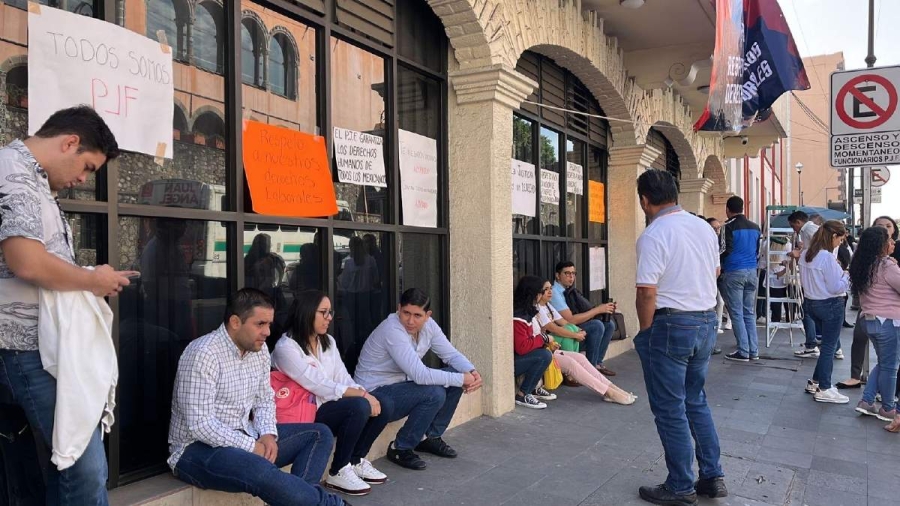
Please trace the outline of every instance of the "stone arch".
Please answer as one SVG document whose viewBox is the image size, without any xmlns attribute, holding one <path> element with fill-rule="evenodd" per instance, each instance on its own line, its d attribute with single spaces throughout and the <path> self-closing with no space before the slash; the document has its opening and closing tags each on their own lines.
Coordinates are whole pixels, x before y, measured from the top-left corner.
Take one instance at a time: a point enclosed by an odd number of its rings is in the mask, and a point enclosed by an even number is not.
<svg viewBox="0 0 900 506">
<path fill-rule="evenodd" d="M 224 125 L 225 121 L 224 113 L 217 107 L 210 105 L 205 105 L 197 108 L 189 117 L 189 129 L 194 132 L 195 128 L 195 124 L 198 118 L 199 118 L 205 114 L 214 114 Z"/>
<path fill-rule="evenodd" d="M 19 66 L 26 65 L 28 60 L 27 54 L 21 54 L 23 55 L 12 56 L 6 59 L 0 66 L 0 73 L 6 73 L 14 68 Z"/>
<path fill-rule="evenodd" d="M 702 177 L 713 181 L 713 185 L 711 191 L 713 193 L 726 193 L 728 189 L 727 171 L 720 158 L 711 154 L 706 159 L 703 165 Z"/>
<path fill-rule="evenodd" d="M 674 150 L 678 158 L 682 178 L 689 179 L 695 178 L 697 174 L 697 161 L 691 144 L 680 129 L 676 126 L 666 121 L 656 121 L 652 127 L 667 140 Z"/>
</svg>

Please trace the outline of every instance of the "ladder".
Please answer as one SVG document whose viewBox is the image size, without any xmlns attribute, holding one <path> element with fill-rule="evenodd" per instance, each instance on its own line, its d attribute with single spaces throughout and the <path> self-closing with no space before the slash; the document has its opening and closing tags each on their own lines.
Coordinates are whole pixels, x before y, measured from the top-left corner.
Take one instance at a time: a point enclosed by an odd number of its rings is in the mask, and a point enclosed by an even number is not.
<svg viewBox="0 0 900 506">
<path fill-rule="evenodd" d="M 762 247 L 766 261 L 765 293 L 766 347 L 768 348 L 779 330 L 787 330 L 791 347 L 793 348 L 793 334 L 795 328 L 804 336 L 804 328 L 802 323 L 803 313 L 803 294 L 799 277 L 799 269 L 796 262 L 787 262 L 785 274 L 782 278 L 787 286 L 787 293 L 785 297 L 775 297 L 771 295 L 770 277 L 773 266 L 779 266 L 789 258 L 788 253 L 793 249 L 789 246 L 786 250 L 773 250 L 771 246 L 774 238 L 781 238 L 791 245 L 795 232 L 791 227 L 779 228 L 773 227 L 774 218 L 784 212 L 797 210 L 796 206 L 766 206 L 767 218 L 765 237 L 765 243 Z M 784 321 L 773 321 L 771 307 L 773 303 L 785 305 L 784 309 L 781 313 Z"/>
</svg>

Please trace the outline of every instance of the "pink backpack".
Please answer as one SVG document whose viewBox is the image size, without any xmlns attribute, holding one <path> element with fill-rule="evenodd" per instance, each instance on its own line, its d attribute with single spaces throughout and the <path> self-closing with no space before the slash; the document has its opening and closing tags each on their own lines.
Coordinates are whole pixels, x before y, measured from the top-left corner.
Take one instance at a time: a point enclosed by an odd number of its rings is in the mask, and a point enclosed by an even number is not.
<svg viewBox="0 0 900 506">
<path fill-rule="evenodd" d="M 275 395 L 276 417 L 277 423 L 314 423 L 317 407 L 316 397 L 310 392 L 282 372 L 274 371 L 270 375 L 270 381 Z"/>
</svg>

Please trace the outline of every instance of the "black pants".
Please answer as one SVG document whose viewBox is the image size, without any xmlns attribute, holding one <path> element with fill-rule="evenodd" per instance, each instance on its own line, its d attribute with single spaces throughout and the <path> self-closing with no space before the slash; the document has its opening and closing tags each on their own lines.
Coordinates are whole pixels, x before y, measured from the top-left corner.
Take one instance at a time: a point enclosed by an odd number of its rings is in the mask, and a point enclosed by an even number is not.
<svg viewBox="0 0 900 506">
<path fill-rule="evenodd" d="M 868 375 L 868 371 L 863 371 L 863 367 L 869 348 L 869 340 L 864 317 L 860 314 L 857 317 L 856 324 L 854 328 L 850 357 L 851 361 L 851 378 L 857 380 L 861 380 Z"/>
<path fill-rule="evenodd" d="M 352 461 L 351 457 L 358 444 L 361 435 L 367 424 L 379 425 L 383 429 L 387 422 L 386 417 L 371 417 L 371 406 L 365 398 L 359 397 L 347 397 L 324 403 L 317 409 L 315 422 L 324 424 L 329 427 L 335 438 L 335 451 L 329 473 L 333 475 Z M 358 464 L 360 460 L 356 460 L 353 464 Z M 364 455 L 369 451 L 366 447 Z"/>
</svg>

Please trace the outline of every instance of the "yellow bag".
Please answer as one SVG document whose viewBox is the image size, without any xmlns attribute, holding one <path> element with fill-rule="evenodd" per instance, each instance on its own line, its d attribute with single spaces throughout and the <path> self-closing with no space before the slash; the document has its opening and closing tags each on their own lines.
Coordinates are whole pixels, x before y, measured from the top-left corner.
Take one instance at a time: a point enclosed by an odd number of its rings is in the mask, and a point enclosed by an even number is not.
<svg viewBox="0 0 900 506">
<path fill-rule="evenodd" d="M 548 390 L 555 390 L 562 384 L 563 376 L 560 368 L 555 358 L 554 358 L 543 374 L 543 387 Z"/>
</svg>

